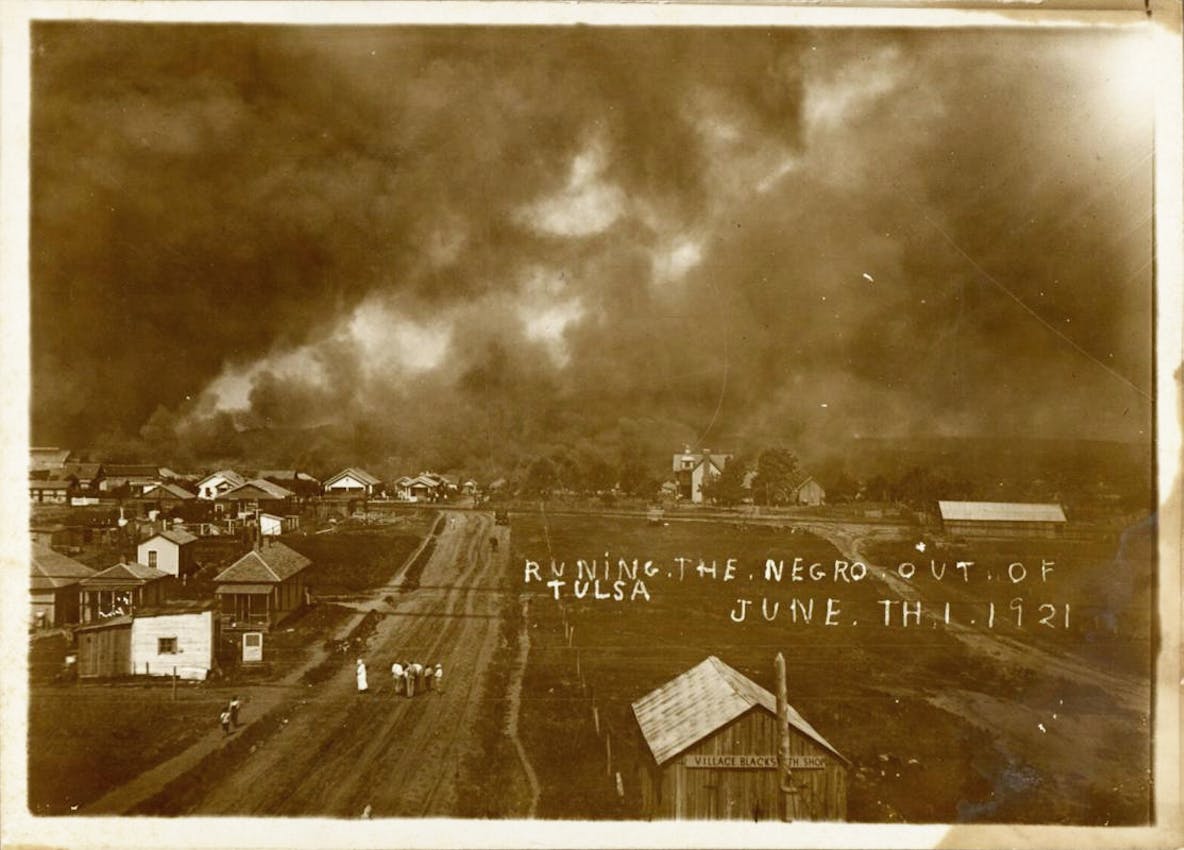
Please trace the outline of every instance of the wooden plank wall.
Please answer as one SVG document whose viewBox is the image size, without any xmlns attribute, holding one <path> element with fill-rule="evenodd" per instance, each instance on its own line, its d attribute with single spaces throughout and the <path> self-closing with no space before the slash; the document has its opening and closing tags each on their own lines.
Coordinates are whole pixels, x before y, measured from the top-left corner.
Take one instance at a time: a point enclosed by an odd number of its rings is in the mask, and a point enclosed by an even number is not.
<svg viewBox="0 0 1184 850">
<path fill-rule="evenodd" d="M 755 708 L 668 762 L 660 771 L 641 770 L 638 777 L 644 809 L 657 818 L 694 819 L 777 819 L 780 815 L 778 805 L 779 783 L 776 769 L 736 769 L 690 768 L 684 764 L 685 755 L 776 755 L 778 747 L 776 718 L 764 710 Z M 843 764 L 826 750 L 796 730 L 791 730 L 791 755 L 825 757 L 827 766 L 820 769 L 798 769 L 792 771 L 793 784 L 799 788 L 791 818 L 797 820 L 844 820 L 846 816 L 846 772 Z"/>
</svg>

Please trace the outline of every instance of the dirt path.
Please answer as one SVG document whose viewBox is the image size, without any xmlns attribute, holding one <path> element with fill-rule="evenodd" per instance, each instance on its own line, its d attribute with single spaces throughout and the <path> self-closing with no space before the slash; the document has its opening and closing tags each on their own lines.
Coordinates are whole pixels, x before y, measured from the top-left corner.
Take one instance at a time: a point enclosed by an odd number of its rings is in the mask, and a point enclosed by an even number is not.
<svg viewBox="0 0 1184 850">
<path fill-rule="evenodd" d="M 518 654 L 508 690 L 507 698 L 509 702 L 507 733 L 513 743 L 530 789 L 531 797 L 530 804 L 525 816 L 529 818 L 536 817 L 539 800 L 541 796 L 541 786 L 518 733 L 522 693 L 522 683 L 530 652 L 529 613 L 530 601 L 529 597 L 524 597 L 521 602 L 522 608 L 522 622 L 519 632 Z"/>
<path fill-rule="evenodd" d="M 209 784 L 185 811 L 192 814 L 279 814 L 359 817 L 368 806 L 370 817 L 445 816 L 456 812 L 456 780 L 464 757 L 474 746 L 474 721 L 482 705 L 481 686 L 499 635 L 498 590 L 505 573 L 508 540 L 487 514 L 448 513 L 422 577 L 421 589 L 383 601 L 390 588 L 376 590 L 370 607 L 382 616 L 364 654 L 369 669 L 370 693 L 356 693 L 353 664 L 346 664 L 328 681 L 308 689 L 291 703 L 281 730 L 242 757 L 230 772 Z M 395 694 L 388 669 L 394 660 L 444 664 L 444 691 L 419 694 L 410 699 Z M 498 552 L 491 552 L 489 537 L 501 536 Z"/>
</svg>

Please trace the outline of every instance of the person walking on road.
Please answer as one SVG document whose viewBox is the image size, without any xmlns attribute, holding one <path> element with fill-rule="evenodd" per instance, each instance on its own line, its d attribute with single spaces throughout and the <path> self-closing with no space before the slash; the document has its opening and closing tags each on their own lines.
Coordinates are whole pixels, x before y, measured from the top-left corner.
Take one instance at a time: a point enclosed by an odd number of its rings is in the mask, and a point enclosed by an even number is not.
<svg viewBox="0 0 1184 850">
<path fill-rule="evenodd" d="M 229 709 L 224 709 L 220 715 L 220 723 L 225 736 L 230 734 L 231 715 Z"/>
<path fill-rule="evenodd" d="M 406 672 L 406 696 L 409 698 L 414 697 L 416 682 L 416 673 L 415 669 L 418 665 L 412 662 L 407 665 Z"/>
<path fill-rule="evenodd" d="M 404 670 L 402 665 L 396 660 L 391 667 L 391 672 L 394 684 L 395 694 L 400 694 L 403 688 L 404 680 Z"/>
<path fill-rule="evenodd" d="M 231 723 L 235 729 L 239 727 L 239 716 L 241 705 L 240 701 L 237 695 L 233 695 L 231 700 L 228 706 L 228 710 L 230 714 Z"/>
<path fill-rule="evenodd" d="M 360 694 L 368 691 L 367 674 L 366 667 L 364 661 L 360 657 L 357 661 L 356 676 L 357 690 Z"/>
<path fill-rule="evenodd" d="M 433 677 L 435 681 L 435 690 L 439 693 L 443 693 L 443 671 L 442 664 L 437 663 L 434 670 Z"/>
</svg>

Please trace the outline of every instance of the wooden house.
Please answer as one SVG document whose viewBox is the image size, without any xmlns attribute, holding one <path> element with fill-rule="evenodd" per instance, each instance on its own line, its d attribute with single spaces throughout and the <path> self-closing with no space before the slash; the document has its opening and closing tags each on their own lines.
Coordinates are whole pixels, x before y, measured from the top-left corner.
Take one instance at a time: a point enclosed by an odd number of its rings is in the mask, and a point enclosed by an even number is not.
<svg viewBox="0 0 1184 850">
<path fill-rule="evenodd" d="M 224 513 L 240 518 L 253 517 L 260 511 L 284 514 L 292 511 L 294 494 L 289 490 L 268 480 L 256 478 L 222 492 L 215 497 L 216 511 L 220 506 Z"/>
<path fill-rule="evenodd" d="M 71 485 L 69 481 L 61 479 L 29 479 L 29 490 L 30 502 L 34 504 L 68 504 L 70 497 Z"/>
<path fill-rule="evenodd" d="M 165 482 L 147 489 L 139 496 L 139 500 L 151 505 L 157 509 L 167 511 L 197 500 L 196 494 L 173 482 Z"/>
<path fill-rule="evenodd" d="M 214 472 L 197 481 L 197 494 L 199 499 L 213 500 L 223 492 L 246 483 L 246 479 L 233 470 L 226 469 Z"/>
<path fill-rule="evenodd" d="M 173 601 L 159 607 L 136 610 L 131 620 L 129 658 L 131 675 L 171 676 L 175 673 L 179 679 L 203 681 L 216 666 L 216 653 L 219 635 L 219 621 L 214 600 L 196 601 Z"/>
<path fill-rule="evenodd" d="M 137 562 L 159 570 L 177 578 L 184 578 L 196 572 L 199 568 L 195 559 L 197 536 L 181 528 L 171 528 L 153 534 L 137 546 Z"/>
<path fill-rule="evenodd" d="M 175 601 L 159 607 L 143 608 L 130 615 L 117 616 L 76 629 L 79 677 L 84 679 L 109 678 L 137 675 L 172 676 L 187 680 L 205 680 L 215 667 L 218 641 L 218 621 L 212 600 L 200 601 Z"/>
<path fill-rule="evenodd" d="M 157 606 L 164 602 L 167 597 L 172 577 L 163 571 L 139 563 L 119 563 L 80 581 L 82 614 L 82 622 L 91 623 L 115 616 L 130 615 L 136 608 Z"/>
<path fill-rule="evenodd" d="M 124 492 L 133 497 L 139 496 L 144 492 L 163 483 L 159 468 L 151 465 L 135 464 L 120 465 L 116 464 L 107 464 L 104 468 L 105 477 L 99 483 L 100 490 L 107 493 L 119 493 Z"/>
<path fill-rule="evenodd" d="M 678 497 L 696 503 L 702 503 L 704 499 L 702 490 L 704 483 L 720 475 L 733 456 L 728 453 L 713 453 L 707 448 L 698 453 L 692 452 L 688 447 L 682 452 L 673 455 L 672 468 L 678 488 Z"/>
<path fill-rule="evenodd" d="M 638 778 L 644 812 L 651 818 L 698 819 L 775 819 L 781 816 L 781 785 L 777 761 L 780 741 L 775 695 L 713 656 L 631 704 L 641 738 L 643 755 Z M 791 706 L 788 713 L 790 747 L 788 817 L 793 820 L 845 820 L 847 760 Z"/>
<path fill-rule="evenodd" d="M 320 496 L 322 489 L 321 482 L 311 475 L 297 470 L 261 470 L 256 477 L 278 485 L 293 493 L 297 499 L 303 500 Z"/>
<path fill-rule="evenodd" d="M 258 547 L 244 555 L 215 577 L 217 596 L 220 602 L 221 627 L 227 631 L 268 631 L 304 604 L 305 598 L 304 570 L 312 563 L 309 559 L 270 537 L 263 537 Z"/>
<path fill-rule="evenodd" d="M 977 538 L 1056 537 L 1067 521 L 1062 505 L 1051 503 L 1015 503 L 939 501 L 938 505 L 943 527 L 947 534 L 958 537 Z"/>
<path fill-rule="evenodd" d="M 40 627 L 53 627 L 80 622 L 80 582 L 95 575 L 94 570 L 46 546 L 34 543 L 30 561 L 30 587 L 33 624 Z"/>
<path fill-rule="evenodd" d="M 29 472 L 45 472 L 50 473 L 60 470 L 74 458 L 70 450 L 57 447 L 30 447 L 29 452 Z"/>
<path fill-rule="evenodd" d="M 808 474 L 802 473 L 793 485 L 792 492 L 792 503 L 800 505 L 819 506 L 825 503 L 826 495 L 825 490 L 814 477 Z"/>
<path fill-rule="evenodd" d="M 375 497 L 381 492 L 381 480 L 362 469 L 354 468 L 347 468 L 324 481 L 324 495 L 333 496 Z"/>
</svg>

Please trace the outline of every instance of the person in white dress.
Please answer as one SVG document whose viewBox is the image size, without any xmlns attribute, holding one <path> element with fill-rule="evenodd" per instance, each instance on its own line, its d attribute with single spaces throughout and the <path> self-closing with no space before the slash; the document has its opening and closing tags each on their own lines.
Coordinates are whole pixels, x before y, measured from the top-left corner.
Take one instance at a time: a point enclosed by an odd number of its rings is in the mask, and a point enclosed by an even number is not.
<svg viewBox="0 0 1184 850">
<path fill-rule="evenodd" d="M 365 664 L 362 659 L 358 659 L 356 672 L 357 688 L 359 693 L 368 692 L 367 673 Z"/>
<path fill-rule="evenodd" d="M 404 670 L 402 664 L 396 661 L 391 665 L 391 672 L 394 683 L 395 692 L 396 696 L 402 692 L 404 683 Z"/>
</svg>

